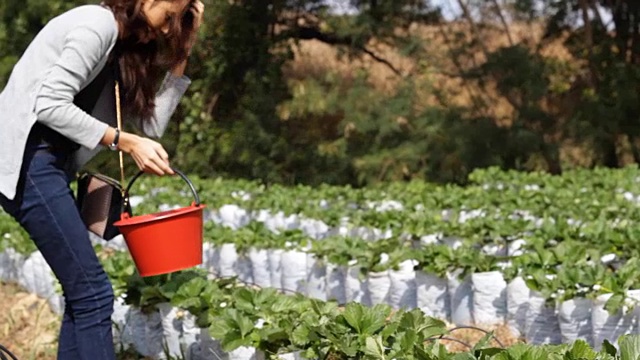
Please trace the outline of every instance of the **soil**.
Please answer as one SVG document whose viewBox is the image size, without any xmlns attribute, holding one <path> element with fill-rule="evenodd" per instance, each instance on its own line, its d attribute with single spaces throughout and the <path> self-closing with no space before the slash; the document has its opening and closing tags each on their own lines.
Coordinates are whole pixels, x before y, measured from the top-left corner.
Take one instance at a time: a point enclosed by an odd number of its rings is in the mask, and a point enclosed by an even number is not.
<svg viewBox="0 0 640 360">
<path fill-rule="evenodd" d="M 56 355 L 58 331 L 60 324 L 60 317 L 52 312 L 47 302 L 34 294 L 30 294 L 14 285 L 0 283 L 0 343 L 15 355 L 19 360 L 56 360 Z"/>
<path fill-rule="evenodd" d="M 463 352 L 467 351 L 478 343 L 488 334 L 484 331 L 493 332 L 493 336 L 489 345 L 495 347 L 506 348 L 518 343 L 524 343 L 524 340 L 513 335 L 512 331 L 506 326 L 477 326 L 479 329 L 469 328 L 463 328 L 459 329 L 451 327 L 452 331 L 445 337 L 452 340 L 441 340 L 442 343 L 446 345 L 448 350 L 452 352 Z"/>
</svg>

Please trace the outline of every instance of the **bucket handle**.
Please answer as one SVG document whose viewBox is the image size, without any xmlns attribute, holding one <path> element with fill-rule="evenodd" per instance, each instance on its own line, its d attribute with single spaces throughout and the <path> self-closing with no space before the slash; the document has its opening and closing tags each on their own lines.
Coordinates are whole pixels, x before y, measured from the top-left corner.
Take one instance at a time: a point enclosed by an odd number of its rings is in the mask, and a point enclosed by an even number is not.
<svg viewBox="0 0 640 360">
<path fill-rule="evenodd" d="M 133 184 L 141 175 L 145 173 L 144 171 L 139 171 L 130 181 L 125 191 L 124 203 L 123 208 L 124 208 L 123 215 L 128 214 L 126 215 L 132 216 L 132 212 L 129 200 L 129 193 L 131 188 Z M 182 172 L 172 167 L 170 168 L 183 179 L 188 185 L 191 191 L 194 198 L 194 206 L 200 206 L 201 204 L 199 196 L 193 184 L 186 175 Z"/>
</svg>

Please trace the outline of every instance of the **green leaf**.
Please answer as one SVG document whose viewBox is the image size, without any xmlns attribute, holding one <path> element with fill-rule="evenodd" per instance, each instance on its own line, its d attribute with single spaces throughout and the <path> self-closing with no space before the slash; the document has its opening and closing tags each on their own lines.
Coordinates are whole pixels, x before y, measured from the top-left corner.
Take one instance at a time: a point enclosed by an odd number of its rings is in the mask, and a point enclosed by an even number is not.
<svg viewBox="0 0 640 360">
<path fill-rule="evenodd" d="M 246 337 L 254 328 L 254 324 L 248 317 L 244 316 L 238 311 L 234 309 L 230 309 L 232 317 L 236 324 L 239 330 L 242 337 Z"/>
<path fill-rule="evenodd" d="M 477 360 L 474 356 L 469 353 L 459 353 L 450 358 L 453 360 Z"/>
<path fill-rule="evenodd" d="M 279 296 L 277 302 L 274 302 L 271 308 L 273 312 L 284 312 L 289 311 L 294 308 L 300 302 L 295 297 L 289 296 Z"/>
<path fill-rule="evenodd" d="M 366 338 L 366 344 L 364 353 L 372 358 L 377 359 L 384 360 L 385 356 L 384 347 L 380 336 L 370 337 L 372 336 Z"/>
<path fill-rule="evenodd" d="M 612 315 L 616 313 L 622 309 L 622 305 L 624 302 L 624 295 L 620 294 L 614 294 L 609 298 L 605 304 L 604 308 Z"/>
<path fill-rule="evenodd" d="M 209 334 L 210 334 L 212 338 L 216 339 L 221 340 L 225 337 L 226 334 L 231 333 L 232 329 L 228 324 L 228 323 L 223 321 L 219 321 L 211 324 L 209 328 Z"/>
<path fill-rule="evenodd" d="M 238 338 L 230 336 L 227 336 L 221 343 L 222 349 L 226 352 L 230 352 L 234 350 L 243 346 L 247 346 L 251 345 L 251 343 L 248 339 L 244 338 Z"/>
<path fill-rule="evenodd" d="M 248 289 L 244 288 L 239 288 L 234 293 L 234 305 L 237 309 L 242 311 L 251 313 L 255 312 L 255 307 L 253 302 L 254 298 L 254 293 Z"/>
<path fill-rule="evenodd" d="M 481 348 L 483 349 L 478 349 L 474 351 L 475 354 L 477 359 L 487 359 L 501 353 L 505 352 L 507 350 L 500 348 Z"/>
<path fill-rule="evenodd" d="M 588 343 L 583 340 L 577 340 L 571 348 L 570 353 L 574 359 L 584 359 L 591 360 L 595 358 L 597 354 L 589 345 Z"/>
<path fill-rule="evenodd" d="M 416 333 L 413 329 L 408 329 L 407 331 L 403 333 L 398 337 L 398 341 L 400 345 L 401 349 L 407 351 L 413 347 L 418 341 L 418 337 Z"/>
<path fill-rule="evenodd" d="M 309 343 L 309 339 L 310 331 L 308 327 L 304 325 L 295 328 L 293 332 L 291 334 L 291 340 L 295 345 L 300 346 L 304 346 L 308 344 Z"/>
<path fill-rule="evenodd" d="M 620 351 L 620 360 L 638 360 L 640 357 L 640 335 L 624 335 L 618 340 Z"/>
<path fill-rule="evenodd" d="M 525 344 L 516 344 L 506 349 L 505 353 L 499 355 L 499 358 L 503 358 L 511 360 L 512 359 L 519 359 L 526 360 L 524 359 L 530 360 L 537 359 L 533 353 L 531 353 L 533 346 Z"/>
<path fill-rule="evenodd" d="M 369 336 L 374 334 L 384 326 L 386 318 L 390 311 L 389 307 L 382 305 L 377 305 L 371 308 L 366 307 L 361 304 L 353 302 L 347 305 L 344 311 L 343 316 L 349 325 L 354 328 L 359 335 Z"/>
<path fill-rule="evenodd" d="M 472 351 L 478 350 L 487 347 L 494 336 L 494 332 L 490 332 L 486 334 L 476 343 L 477 344 L 473 347 Z"/>
</svg>

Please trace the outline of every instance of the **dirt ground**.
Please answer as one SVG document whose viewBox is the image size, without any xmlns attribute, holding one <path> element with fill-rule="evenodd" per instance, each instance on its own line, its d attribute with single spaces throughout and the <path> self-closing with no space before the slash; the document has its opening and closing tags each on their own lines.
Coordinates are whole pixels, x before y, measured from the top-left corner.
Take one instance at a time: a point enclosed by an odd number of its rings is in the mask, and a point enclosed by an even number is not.
<svg viewBox="0 0 640 360">
<path fill-rule="evenodd" d="M 496 347 L 509 347 L 517 343 L 523 343 L 524 341 L 513 335 L 510 329 L 506 326 L 479 326 L 481 330 L 470 328 L 466 328 L 456 329 L 452 326 L 453 331 L 445 337 L 452 340 L 441 340 L 442 343 L 446 345 L 450 352 L 462 352 L 470 350 L 470 348 L 479 343 L 487 334 L 485 331 L 493 331 L 493 336 L 490 345 Z"/>
<path fill-rule="evenodd" d="M 51 311 L 46 301 L 33 294 L 28 293 L 16 286 L 0 283 L 0 344 L 7 348 L 20 360 L 56 360 L 56 346 L 60 317 Z"/>
</svg>

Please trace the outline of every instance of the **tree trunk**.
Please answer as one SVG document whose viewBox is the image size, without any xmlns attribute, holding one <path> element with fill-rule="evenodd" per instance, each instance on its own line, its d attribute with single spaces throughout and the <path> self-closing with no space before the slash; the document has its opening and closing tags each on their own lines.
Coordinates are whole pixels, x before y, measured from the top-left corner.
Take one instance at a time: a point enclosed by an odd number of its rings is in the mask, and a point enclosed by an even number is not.
<svg viewBox="0 0 640 360">
<path fill-rule="evenodd" d="M 615 135 L 611 135 L 611 136 L 607 138 L 602 140 L 600 146 L 602 153 L 602 158 L 603 166 L 610 168 L 615 168 L 619 167 L 619 161 L 617 152 L 616 137 Z"/>
<path fill-rule="evenodd" d="M 542 155 L 547 165 L 548 172 L 554 175 L 560 175 L 562 172 L 562 167 L 560 162 L 560 158 L 557 147 L 552 145 L 544 144 L 542 151 Z"/>
</svg>

